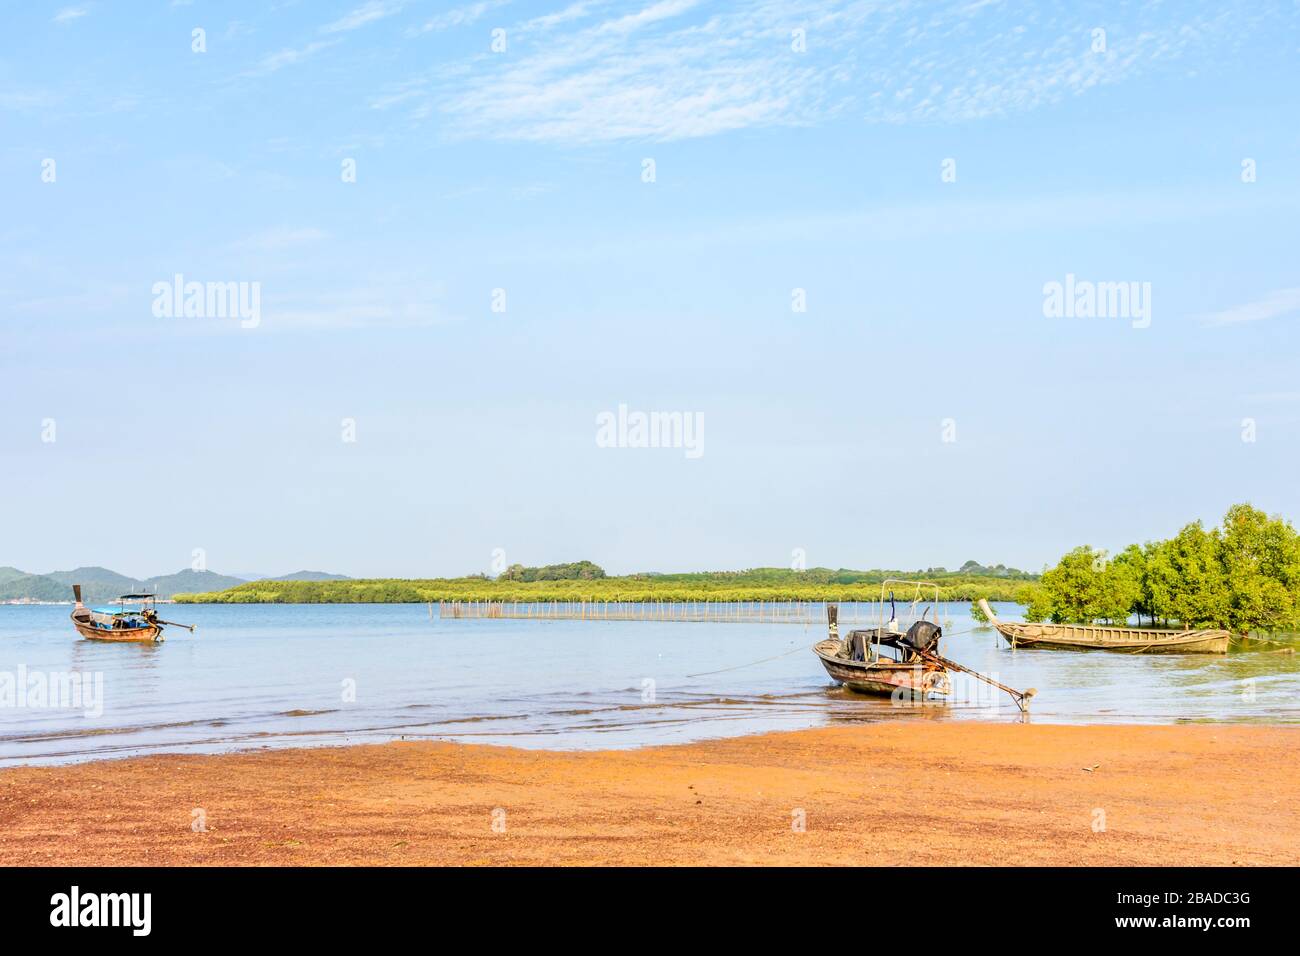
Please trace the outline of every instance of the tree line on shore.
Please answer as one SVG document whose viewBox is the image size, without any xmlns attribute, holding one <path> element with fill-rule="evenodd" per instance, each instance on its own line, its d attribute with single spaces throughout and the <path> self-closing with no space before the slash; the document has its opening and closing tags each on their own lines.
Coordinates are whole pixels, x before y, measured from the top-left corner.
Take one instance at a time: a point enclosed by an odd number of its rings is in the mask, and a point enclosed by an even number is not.
<svg viewBox="0 0 1300 956">
<path fill-rule="evenodd" d="M 181 603 L 415 603 L 446 601 L 514 602 L 871 601 L 880 599 L 880 582 L 889 577 L 935 580 L 942 601 L 1004 601 L 1027 605 L 1027 620 L 1122 625 L 1134 620 L 1161 626 L 1226 628 L 1240 633 L 1300 630 L 1300 537 L 1290 523 L 1242 503 L 1229 509 L 1220 526 L 1207 529 L 1199 520 L 1188 524 L 1170 539 L 1130 545 L 1113 556 L 1089 546 L 1076 547 L 1040 577 L 1013 569 L 968 562 L 956 571 L 930 567 L 923 572 L 764 568 L 741 571 L 610 576 L 589 561 L 535 568 L 512 565 L 495 579 L 481 575 L 440 579 L 367 579 L 320 581 L 256 581 L 218 592 L 176 595 Z"/>
<path fill-rule="evenodd" d="M 1186 525 L 1171 539 L 1130 545 L 1113 556 L 1086 545 L 1074 549 L 1043 574 L 1025 613 L 1028 620 L 1061 623 L 1104 623 L 1122 625 L 1132 620 L 1164 626 L 1225 628 L 1239 633 L 1300 630 L 1300 536 L 1288 521 L 1268 515 L 1246 503 L 1231 506 L 1219 527 L 1207 529 L 1199 520 Z"/>
<path fill-rule="evenodd" d="M 559 577 L 529 573 L 532 569 L 510 570 L 494 579 L 481 576 L 443 579 L 356 579 L 340 581 L 255 581 L 219 592 L 177 595 L 179 603 L 418 603 L 444 601 L 562 602 L 817 601 L 871 601 L 880 599 L 880 583 L 887 578 L 929 577 L 938 583 L 942 601 L 994 600 L 1027 603 L 1032 597 L 1035 584 L 1031 574 L 1001 568 L 962 573 L 933 569 L 933 575 L 912 572 L 761 569 L 743 572 L 706 572 L 691 574 L 639 574 L 612 578 L 587 561 L 571 565 L 582 577 Z"/>
</svg>

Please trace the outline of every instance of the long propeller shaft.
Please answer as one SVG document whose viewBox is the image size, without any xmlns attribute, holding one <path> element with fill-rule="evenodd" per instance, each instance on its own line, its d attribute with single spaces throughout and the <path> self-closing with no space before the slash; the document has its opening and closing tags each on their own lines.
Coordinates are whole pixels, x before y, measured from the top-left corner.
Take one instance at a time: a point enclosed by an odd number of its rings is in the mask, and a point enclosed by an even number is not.
<svg viewBox="0 0 1300 956">
<path fill-rule="evenodd" d="M 1036 688 L 1030 688 L 1023 692 L 1019 691 L 963 665 L 932 652 L 913 648 L 920 656 L 933 662 L 970 675 L 1009 694 L 1017 704 L 1022 713 L 1027 713 L 1029 700 L 1037 694 Z"/>
</svg>

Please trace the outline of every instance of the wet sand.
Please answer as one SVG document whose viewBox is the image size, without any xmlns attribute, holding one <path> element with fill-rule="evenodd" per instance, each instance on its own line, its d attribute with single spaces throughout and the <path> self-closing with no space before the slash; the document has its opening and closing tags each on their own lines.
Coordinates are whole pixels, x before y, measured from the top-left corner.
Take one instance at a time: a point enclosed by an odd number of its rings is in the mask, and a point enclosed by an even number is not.
<svg viewBox="0 0 1300 956">
<path fill-rule="evenodd" d="M 1300 728 L 1261 726 L 1039 726 L 908 722 L 822 729 L 628 751 L 561 752 L 421 742 L 209 756 L 162 756 L 49 768 L 0 770 L 0 860 L 8 864 L 104 865 L 727 864 L 1023 865 L 1300 864 Z"/>
</svg>

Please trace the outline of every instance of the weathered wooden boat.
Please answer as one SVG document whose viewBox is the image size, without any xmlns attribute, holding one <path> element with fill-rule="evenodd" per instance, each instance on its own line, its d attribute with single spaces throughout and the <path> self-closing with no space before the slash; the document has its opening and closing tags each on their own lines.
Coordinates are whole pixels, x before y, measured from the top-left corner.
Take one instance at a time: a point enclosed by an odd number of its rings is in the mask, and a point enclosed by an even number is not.
<svg viewBox="0 0 1300 956">
<path fill-rule="evenodd" d="M 827 604 L 829 636 L 813 646 L 813 650 L 832 679 L 853 691 L 912 699 L 924 699 L 931 694 L 947 694 L 952 691 L 947 669 L 936 657 L 921 655 L 923 651 L 937 652 L 942 630 L 936 623 L 925 619 L 928 609 L 915 618 L 906 630 L 899 625 L 892 590 L 888 598 L 891 608 L 890 620 L 875 628 L 851 630 L 844 640 L 838 634 L 838 605 Z M 888 581 L 882 587 L 881 615 L 883 619 L 885 601 L 884 592 L 887 585 L 908 583 Z M 936 585 L 933 608 L 938 609 Z"/>
<path fill-rule="evenodd" d="M 1200 653 L 1227 654 L 1231 635 L 1227 630 L 1180 630 L 1001 621 L 995 615 L 984 598 L 977 602 L 992 625 L 1013 648 L 1047 648 L 1077 650 L 1104 650 L 1134 653 Z"/>
<path fill-rule="evenodd" d="M 938 585 L 934 583 L 888 579 L 881 586 L 881 624 L 876 628 L 851 630 L 847 638 L 841 641 L 838 631 L 838 605 L 827 603 L 828 637 L 814 645 L 813 649 L 829 676 L 839 684 L 858 692 L 890 695 L 895 701 L 925 699 L 932 693 L 946 695 L 952 692 L 949 670 L 959 671 L 1005 692 L 1014 700 L 1022 715 L 1027 714 L 1030 700 L 1038 693 L 1033 687 L 1021 692 L 939 654 L 942 627 L 927 618 L 932 606 L 937 619 L 939 611 Z M 893 586 L 905 586 L 914 589 L 908 618 L 912 623 L 905 629 L 899 624 Z M 883 621 L 887 590 L 891 619 Z M 923 599 L 933 601 L 917 614 Z"/>
<path fill-rule="evenodd" d="M 863 693 L 891 695 L 897 693 L 913 698 L 924 698 L 931 693 L 946 694 L 952 692 L 946 669 L 932 662 L 919 660 L 914 663 L 879 658 L 866 661 L 856 661 L 847 658 L 846 649 L 848 643 L 836 637 L 831 637 L 817 643 L 813 648 L 831 678 L 851 690 Z M 853 635 L 864 632 L 850 632 L 850 641 Z"/>
<path fill-rule="evenodd" d="M 71 618 L 75 628 L 83 638 L 96 641 L 140 643 L 159 643 L 163 641 L 164 625 L 187 627 L 192 633 L 195 626 L 163 621 L 157 615 L 155 607 L 156 596 L 151 594 L 131 594 L 120 596 L 117 607 L 90 608 L 83 605 L 81 585 L 73 584 L 75 603 Z"/>
</svg>

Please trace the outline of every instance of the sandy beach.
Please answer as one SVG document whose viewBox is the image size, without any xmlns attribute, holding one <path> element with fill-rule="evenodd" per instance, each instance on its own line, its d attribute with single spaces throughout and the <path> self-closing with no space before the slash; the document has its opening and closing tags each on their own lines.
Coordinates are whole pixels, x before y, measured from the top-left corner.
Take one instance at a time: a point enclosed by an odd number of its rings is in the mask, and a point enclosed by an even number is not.
<svg viewBox="0 0 1300 956">
<path fill-rule="evenodd" d="M 1256 726 L 1037 726 L 907 722 L 803 731 L 627 751 L 561 752 L 422 742 L 206 756 L 166 756 L 0 771 L 0 858 L 7 864 L 315 865 L 786 864 L 1022 865 L 1295 864 L 1300 861 L 1300 728 Z"/>
</svg>

